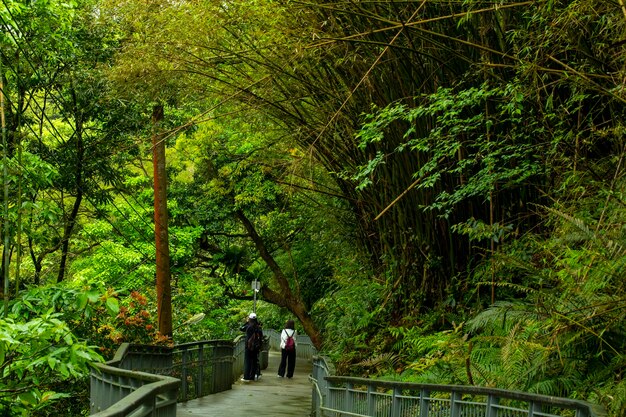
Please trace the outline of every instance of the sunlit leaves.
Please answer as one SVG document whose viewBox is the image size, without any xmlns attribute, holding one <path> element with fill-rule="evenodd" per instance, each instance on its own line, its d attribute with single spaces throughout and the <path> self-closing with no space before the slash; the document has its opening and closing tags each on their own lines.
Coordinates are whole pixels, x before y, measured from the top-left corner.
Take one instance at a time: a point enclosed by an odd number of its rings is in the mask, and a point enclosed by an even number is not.
<svg viewBox="0 0 626 417">
<path fill-rule="evenodd" d="M 45 384 L 54 381 L 84 377 L 90 372 L 89 363 L 102 361 L 102 357 L 92 347 L 76 338 L 72 333 L 67 323 L 61 320 L 61 314 L 49 312 L 25 321 L 18 321 L 14 318 L 0 319 L 0 367 L 2 374 L 0 385 L 0 397 L 5 405 L 9 402 L 12 413 L 20 413 L 25 416 L 31 411 L 63 396 L 64 395 L 45 390 Z M 13 392 L 21 392 L 16 397 Z"/>
</svg>

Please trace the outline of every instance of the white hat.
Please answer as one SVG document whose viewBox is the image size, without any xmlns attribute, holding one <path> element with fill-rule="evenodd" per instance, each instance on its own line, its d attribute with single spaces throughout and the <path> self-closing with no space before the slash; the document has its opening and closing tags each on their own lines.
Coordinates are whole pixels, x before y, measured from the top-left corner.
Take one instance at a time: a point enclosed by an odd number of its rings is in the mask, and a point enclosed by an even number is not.
<svg viewBox="0 0 626 417">
<path fill-rule="evenodd" d="M 254 313 L 250 313 L 249 318 L 250 319 L 256 319 L 257 317 L 258 316 Z"/>
</svg>

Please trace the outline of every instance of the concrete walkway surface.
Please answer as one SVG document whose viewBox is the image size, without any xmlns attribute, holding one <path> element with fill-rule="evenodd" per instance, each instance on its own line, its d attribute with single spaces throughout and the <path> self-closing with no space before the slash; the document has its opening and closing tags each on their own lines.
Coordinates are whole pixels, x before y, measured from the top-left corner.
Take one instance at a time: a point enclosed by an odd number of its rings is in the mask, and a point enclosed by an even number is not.
<svg viewBox="0 0 626 417">
<path fill-rule="evenodd" d="M 308 378 L 311 373 L 312 366 L 311 362 L 303 359 L 297 359 L 295 372 L 293 379 L 281 378 L 277 377 L 277 371 L 280 360 L 280 353 L 271 350 L 267 369 L 263 370 L 263 374 L 260 380 L 251 382 L 236 381 L 230 390 L 178 404 L 177 411 L 177 417 L 309 417 L 311 413 L 311 402 L 312 386 Z"/>
</svg>

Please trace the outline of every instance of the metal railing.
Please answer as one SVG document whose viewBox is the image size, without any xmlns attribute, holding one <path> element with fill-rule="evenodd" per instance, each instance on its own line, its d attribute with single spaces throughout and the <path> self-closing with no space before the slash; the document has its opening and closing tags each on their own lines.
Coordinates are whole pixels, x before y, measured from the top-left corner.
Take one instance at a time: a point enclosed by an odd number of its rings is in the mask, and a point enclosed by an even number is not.
<svg viewBox="0 0 626 417">
<path fill-rule="evenodd" d="M 142 417 L 146 416 L 157 417 L 168 417 L 175 416 L 180 380 L 171 377 L 122 369 L 122 365 L 129 350 L 129 344 L 123 344 L 118 350 L 113 360 L 103 364 L 95 364 L 90 379 L 90 414 L 96 417 L 121 417 L 125 416 Z"/>
<path fill-rule="evenodd" d="M 188 343 L 170 347 L 123 344 L 118 350 L 113 360 L 104 364 L 96 364 L 91 375 L 90 404 L 91 414 L 97 413 L 98 417 L 148 416 L 161 417 L 174 417 L 176 413 L 176 403 L 227 390 L 232 387 L 233 377 L 233 342 L 226 340 L 214 340 Z"/>
<path fill-rule="evenodd" d="M 312 413 L 317 417 L 576 417 L 605 417 L 602 407 L 581 401 L 490 388 L 407 383 L 340 376 L 336 376 L 333 364 L 326 357 L 314 356 L 315 350 L 307 336 L 298 336 L 297 356 L 301 358 L 313 357 L 313 370 L 310 379 L 313 384 Z M 111 362 L 95 365 L 91 377 L 91 413 L 96 417 L 176 417 L 176 401 L 183 401 L 230 389 L 233 381 L 239 377 L 243 368 L 244 338 L 239 336 L 234 342 L 221 340 L 188 343 L 172 348 L 123 344 Z M 280 351 L 280 332 L 269 329 L 264 332 L 268 338 L 269 348 Z"/>
<path fill-rule="evenodd" d="M 91 375 L 90 409 L 92 415 L 99 417 L 176 417 L 176 403 L 231 389 L 233 382 L 242 374 L 244 364 L 245 338 L 241 334 L 234 341 L 222 340 L 203 341 L 182 344 L 171 347 L 122 344 L 113 359 L 105 364 L 96 364 Z M 280 333 L 270 329 L 264 332 L 268 338 L 268 344 L 261 354 L 261 368 L 266 369 L 268 365 L 268 349 L 280 350 Z M 311 358 L 314 350 L 308 336 L 298 336 L 298 357 Z"/>
<path fill-rule="evenodd" d="M 237 380 L 243 373 L 244 367 L 245 345 L 245 338 L 242 334 L 234 339 L 233 346 L 233 356 L 232 379 L 233 381 Z"/>
<path fill-rule="evenodd" d="M 155 369 L 149 371 L 181 379 L 181 388 L 179 398 L 179 403 L 211 394 L 228 390 L 232 388 L 233 348 L 233 342 L 226 340 L 214 340 L 210 341 L 194 342 L 177 345 L 172 349 L 172 363 L 170 367 L 161 370 Z"/>
<path fill-rule="evenodd" d="M 498 389 L 467 386 L 440 385 L 408 383 L 339 376 L 334 376 L 334 367 L 325 357 L 315 357 L 311 380 L 313 384 L 313 412 L 316 417 L 340 417 L 344 416 L 361 417 L 555 417 L 602 417 L 606 415 L 602 407 L 581 401 Z"/>
<path fill-rule="evenodd" d="M 122 344 L 113 359 L 105 364 L 95 364 L 91 377 L 90 408 L 92 416 L 103 417 L 176 417 L 176 403 L 231 389 L 233 381 L 237 380 L 242 373 L 244 364 L 245 338 L 241 334 L 234 341 L 222 340 L 203 341 L 182 344 L 171 347 Z M 269 343 L 261 353 L 261 368 L 266 369 L 268 365 L 268 349 L 280 350 L 280 332 L 269 329 L 264 331 Z M 311 359 L 316 352 L 308 336 L 297 335 L 297 354 L 299 358 Z"/>
</svg>

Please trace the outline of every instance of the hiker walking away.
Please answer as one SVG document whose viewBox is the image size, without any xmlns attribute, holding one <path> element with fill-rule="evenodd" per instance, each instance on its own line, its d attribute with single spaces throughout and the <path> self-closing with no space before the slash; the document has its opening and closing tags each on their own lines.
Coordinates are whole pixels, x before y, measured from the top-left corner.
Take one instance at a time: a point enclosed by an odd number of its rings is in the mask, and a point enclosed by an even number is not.
<svg viewBox="0 0 626 417">
<path fill-rule="evenodd" d="M 278 377 L 285 377 L 285 370 L 287 378 L 292 378 L 294 373 L 296 356 L 296 331 L 294 327 L 294 320 L 288 320 L 285 325 L 281 333 L 281 361 L 278 370 Z"/>
<path fill-rule="evenodd" d="M 248 322 L 245 330 L 246 334 L 245 343 L 244 366 L 244 373 L 242 381 L 246 382 L 255 380 L 258 373 L 258 358 L 262 345 L 263 335 L 255 313 L 251 313 L 248 318 Z"/>
<path fill-rule="evenodd" d="M 261 375 L 260 355 L 257 355 L 256 368 L 255 374 L 256 376 L 256 380 L 260 379 Z M 246 333 L 246 331 L 251 323 L 250 322 L 250 316 L 255 316 L 255 313 L 251 313 L 247 318 L 246 316 L 246 322 L 240 327 L 240 331 Z M 261 330 L 262 332 L 262 324 L 258 318 L 257 316 L 257 324 Z"/>
</svg>

